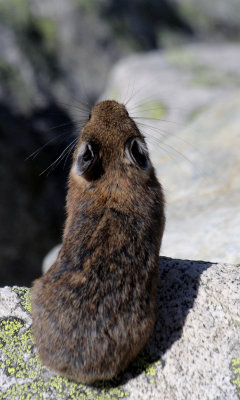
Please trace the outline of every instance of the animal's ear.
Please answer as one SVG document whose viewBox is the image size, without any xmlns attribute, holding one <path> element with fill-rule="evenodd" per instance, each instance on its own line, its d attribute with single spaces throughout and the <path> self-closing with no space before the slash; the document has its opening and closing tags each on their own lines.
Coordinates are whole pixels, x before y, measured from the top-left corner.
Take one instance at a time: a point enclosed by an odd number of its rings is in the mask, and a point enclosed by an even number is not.
<svg viewBox="0 0 240 400">
<path fill-rule="evenodd" d="M 78 150 L 77 156 L 76 159 L 76 171 L 78 175 L 81 175 L 87 171 L 93 164 L 96 160 L 98 153 L 97 147 L 91 142 L 86 142 L 82 144 Z"/>
<path fill-rule="evenodd" d="M 149 158 L 148 151 L 146 146 L 144 142 L 140 139 L 136 137 L 129 138 L 125 145 L 125 154 L 129 161 L 144 170 L 147 170 L 151 165 Z"/>
</svg>

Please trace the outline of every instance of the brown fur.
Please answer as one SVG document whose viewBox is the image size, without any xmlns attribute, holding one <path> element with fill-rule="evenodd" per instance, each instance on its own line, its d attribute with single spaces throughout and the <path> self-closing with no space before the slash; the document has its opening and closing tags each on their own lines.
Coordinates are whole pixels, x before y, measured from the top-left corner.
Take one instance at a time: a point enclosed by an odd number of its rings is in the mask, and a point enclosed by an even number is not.
<svg viewBox="0 0 240 400">
<path fill-rule="evenodd" d="M 56 261 L 45 275 L 35 281 L 32 292 L 32 306 L 33 328 L 36 345 L 43 363 L 50 368 L 62 374 L 84 383 L 111 379 L 126 367 L 144 346 L 150 335 L 155 321 L 155 307 L 159 252 L 164 225 L 163 195 L 152 166 L 144 170 L 132 164 L 125 155 L 124 148 L 126 141 L 133 136 L 145 141 L 134 122 L 129 116 L 124 106 L 114 101 L 103 101 L 93 108 L 91 117 L 82 130 L 73 158 L 73 166 L 70 173 L 67 200 L 67 218 L 63 238 L 63 246 Z M 87 172 L 80 176 L 76 172 L 75 164 L 78 156 L 79 146 L 89 140 L 98 144 L 101 174 L 93 179 Z"/>
</svg>

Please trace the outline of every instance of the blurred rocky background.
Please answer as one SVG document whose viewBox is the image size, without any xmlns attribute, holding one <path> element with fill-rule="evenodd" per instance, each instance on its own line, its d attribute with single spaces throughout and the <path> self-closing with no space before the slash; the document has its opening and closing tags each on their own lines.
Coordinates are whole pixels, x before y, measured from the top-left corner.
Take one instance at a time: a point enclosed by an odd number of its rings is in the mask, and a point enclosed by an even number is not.
<svg viewBox="0 0 240 400">
<path fill-rule="evenodd" d="M 129 109 L 139 122 L 148 139 L 153 159 L 167 196 L 168 222 L 163 249 L 164 255 L 188 258 L 198 257 L 209 261 L 236 262 L 239 252 L 239 173 L 239 134 L 240 42 L 240 2 L 236 0 L 198 0 L 87 0 L 0 0 L 0 286 L 7 284 L 29 285 L 40 274 L 43 257 L 56 244 L 60 242 L 64 220 L 64 207 L 67 181 L 73 140 L 93 105 L 99 98 L 112 97 L 129 102 Z"/>
</svg>

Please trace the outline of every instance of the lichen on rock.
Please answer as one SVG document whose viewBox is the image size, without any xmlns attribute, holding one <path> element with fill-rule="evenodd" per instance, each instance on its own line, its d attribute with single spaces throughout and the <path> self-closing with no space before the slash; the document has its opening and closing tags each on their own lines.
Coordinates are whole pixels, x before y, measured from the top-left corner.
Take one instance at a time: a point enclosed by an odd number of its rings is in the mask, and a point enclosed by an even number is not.
<svg viewBox="0 0 240 400">
<path fill-rule="evenodd" d="M 94 387 L 86 386 L 75 382 L 67 378 L 54 374 L 42 365 L 35 348 L 31 328 L 26 320 L 13 316 L 8 316 L 0 319 L 0 370 L 3 378 L 0 393 L 1 399 L 31 399 L 37 395 L 39 399 L 51 398 L 58 399 L 71 399 L 86 400 L 90 399 L 105 400 L 127 398 L 130 393 L 121 386 L 121 377 L 116 378 L 113 382 L 102 383 Z M 150 383 L 154 383 L 154 377 L 156 374 L 156 365 L 149 363 L 143 355 L 136 359 L 131 367 L 131 372 L 136 375 L 144 371 L 146 378 Z M 10 289 L 18 295 L 18 304 L 24 312 L 28 314 L 31 312 L 30 294 L 30 289 L 21 287 L 14 287 Z"/>
<path fill-rule="evenodd" d="M 234 377 L 232 381 L 233 384 L 236 385 L 236 386 L 238 390 L 238 395 L 240 399 L 240 357 L 232 359 L 232 361 L 231 366 L 233 370 Z"/>
</svg>

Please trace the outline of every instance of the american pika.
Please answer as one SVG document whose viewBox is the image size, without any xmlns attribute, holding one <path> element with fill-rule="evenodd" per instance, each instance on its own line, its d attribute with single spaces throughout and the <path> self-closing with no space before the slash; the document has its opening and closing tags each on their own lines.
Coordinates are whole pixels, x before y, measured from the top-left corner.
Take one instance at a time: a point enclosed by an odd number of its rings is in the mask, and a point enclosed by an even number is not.
<svg viewBox="0 0 240 400">
<path fill-rule="evenodd" d="M 109 380 L 125 369 L 146 343 L 151 333 L 155 320 L 155 309 L 160 246 L 165 222 L 163 193 L 154 171 L 143 136 L 123 105 L 111 100 L 101 102 L 93 108 L 88 121 L 81 132 L 74 152 L 72 167 L 70 173 L 66 207 L 67 215 L 63 237 L 63 244 L 56 261 L 45 275 L 35 281 L 32 290 L 32 305 L 33 331 L 36 345 L 43 363 L 51 369 L 82 383 L 91 383 L 98 380 Z"/>
</svg>

